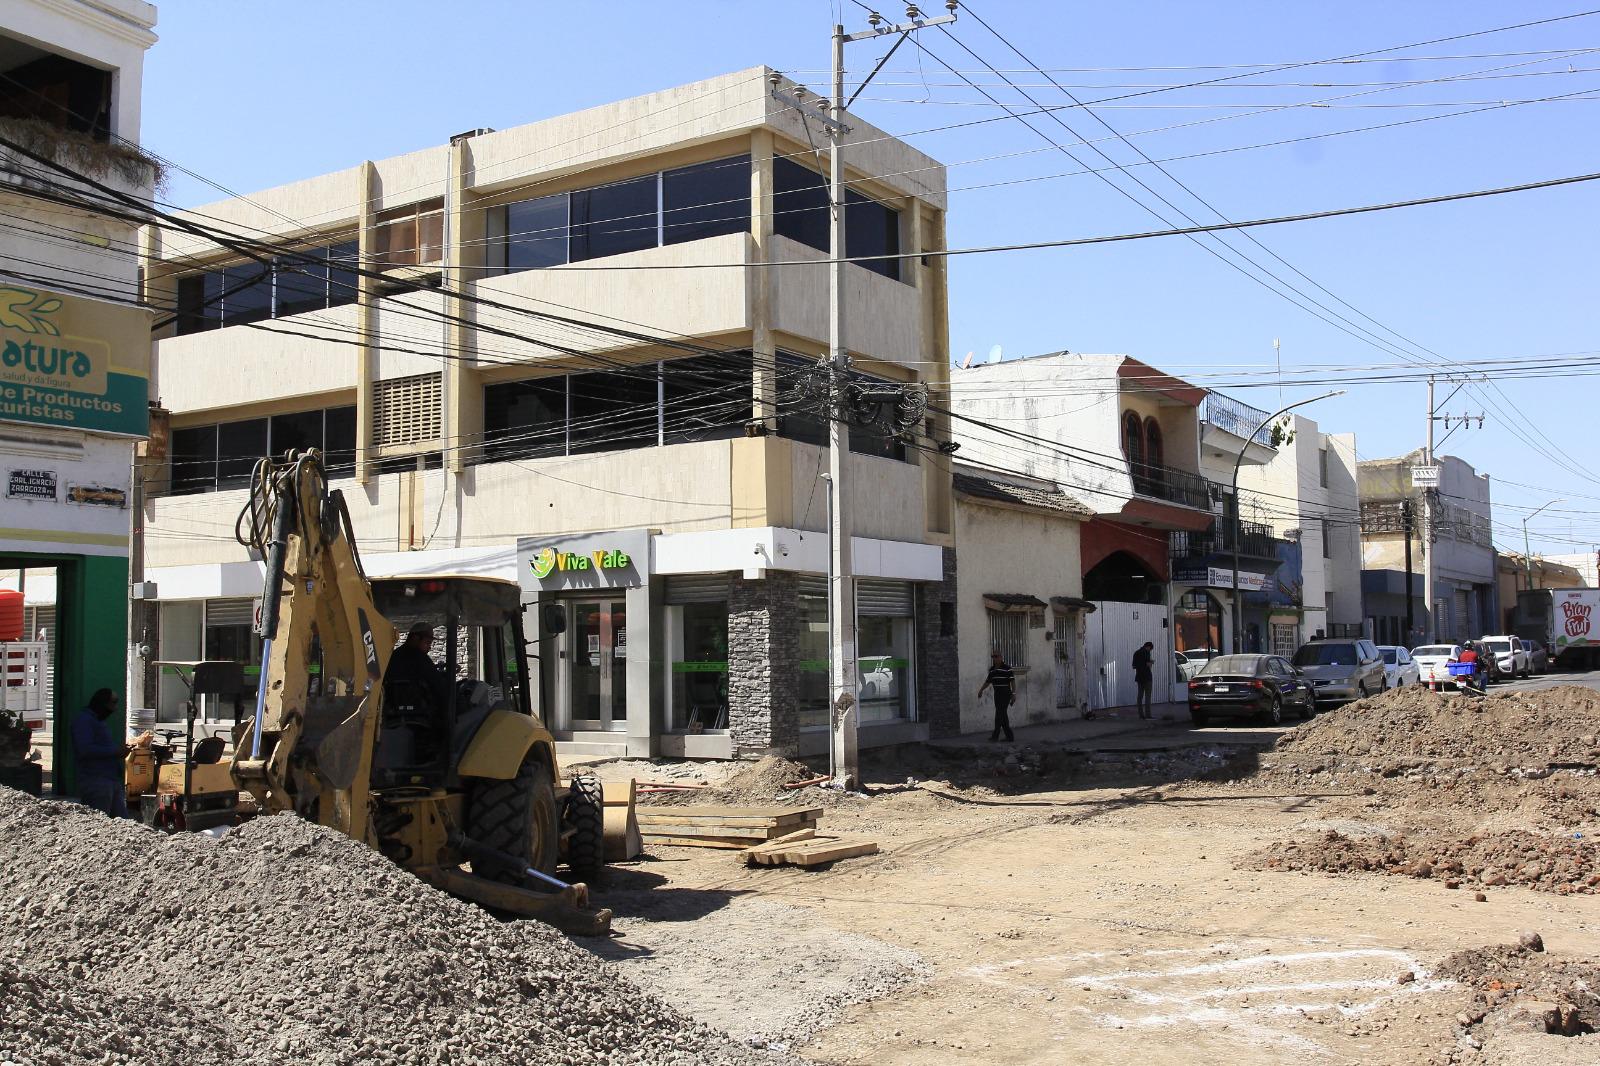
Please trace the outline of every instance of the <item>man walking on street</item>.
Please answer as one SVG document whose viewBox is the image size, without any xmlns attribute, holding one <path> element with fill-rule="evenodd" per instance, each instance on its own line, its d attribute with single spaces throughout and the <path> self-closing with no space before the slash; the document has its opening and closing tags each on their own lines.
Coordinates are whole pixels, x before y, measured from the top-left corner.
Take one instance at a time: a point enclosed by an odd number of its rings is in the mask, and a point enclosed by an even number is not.
<svg viewBox="0 0 1600 1066">
<path fill-rule="evenodd" d="M 981 699 L 986 690 L 993 689 L 994 711 L 994 724 L 990 742 L 998 741 L 1003 731 L 1007 743 L 1015 740 L 1009 720 L 1008 708 L 1015 702 L 1015 679 L 1013 670 L 1005 661 L 1000 650 L 994 649 L 991 658 L 991 666 L 978 694 Z"/>
<path fill-rule="evenodd" d="M 1153 642 L 1147 641 L 1133 655 L 1132 663 L 1137 689 L 1137 705 L 1139 719 L 1153 719 L 1152 705 L 1153 673 Z"/>
</svg>

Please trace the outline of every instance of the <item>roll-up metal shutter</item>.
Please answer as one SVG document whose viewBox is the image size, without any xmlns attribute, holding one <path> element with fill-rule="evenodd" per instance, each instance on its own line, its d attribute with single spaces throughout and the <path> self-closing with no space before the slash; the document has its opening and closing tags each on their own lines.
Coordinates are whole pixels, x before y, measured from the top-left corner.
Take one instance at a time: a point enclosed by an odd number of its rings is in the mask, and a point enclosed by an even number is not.
<svg viewBox="0 0 1600 1066">
<path fill-rule="evenodd" d="M 874 579 L 858 579 L 856 595 L 858 615 L 873 616 L 910 617 L 913 613 L 913 603 L 912 586 L 909 582 Z"/>
<path fill-rule="evenodd" d="M 729 580 L 726 573 L 717 574 L 669 575 L 666 582 L 665 599 L 668 604 L 682 604 L 726 601 L 729 597 Z"/>
<path fill-rule="evenodd" d="M 217 599 L 207 601 L 205 609 L 205 625 L 213 627 L 244 625 L 254 625 L 255 600 L 246 598 L 244 599 Z"/>
<path fill-rule="evenodd" d="M 828 580 L 825 576 L 803 575 L 798 578 L 798 596 L 826 598 L 829 592 L 828 587 Z"/>
</svg>

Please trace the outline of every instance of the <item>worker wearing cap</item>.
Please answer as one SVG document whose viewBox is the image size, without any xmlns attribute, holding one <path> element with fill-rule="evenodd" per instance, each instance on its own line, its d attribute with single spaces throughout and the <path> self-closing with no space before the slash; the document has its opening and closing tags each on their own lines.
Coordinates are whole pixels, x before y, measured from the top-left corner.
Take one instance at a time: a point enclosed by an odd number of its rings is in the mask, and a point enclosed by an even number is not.
<svg viewBox="0 0 1600 1066">
<path fill-rule="evenodd" d="M 420 686 L 435 702 L 435 710 L 443 712 L 448 702 L 448 684 L 441 669 L 432 659 L 429 653 L 434 643 L 434 628 L 429 622 L 417 622 L 410 627 L 405 641 L 392 654 L 385 677 L 386 685 L 398 682 Z"/>
<path fill-rule="evenodd" d="M 92 695 L 87 706 L 78 712 L 71 722 L 72 745 L 76 763 L 76 793 L 82 803 L 113 817 L 129 817 L 123 773 L 123 761 L 131 746 L 115 740 L 106 724 L 118 706 L 117 696 L 110 688 L 100 688 Z M 150 735 L 147 731 L 139 737 L 137 743 L 148 743 Z"/>
</svg>

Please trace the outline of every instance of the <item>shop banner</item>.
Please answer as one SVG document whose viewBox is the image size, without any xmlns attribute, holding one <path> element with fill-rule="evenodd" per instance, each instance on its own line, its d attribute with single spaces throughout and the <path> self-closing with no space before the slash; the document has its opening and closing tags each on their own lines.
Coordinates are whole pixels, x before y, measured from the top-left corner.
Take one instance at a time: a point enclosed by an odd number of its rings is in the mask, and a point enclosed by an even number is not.
<svg viewBox="0 0 1600 1066">
<path fill-rule="evenodd" d="M 148 431 L 150 316 L 146 309 L 16 286 L 0 286 L 0 420 L 131 436 L 144 436 Z"/>
<path fill-rule="evenodd" d="M 585 589 L 610 589 L 639 587 L 647 581 L 650 569 L 650 532 L 646 530 L 623 530 L 610 532 L 551 537 L 525 537 L 518 540 L 518 569 L 520 585 L 526 590 L 538 592 Z"/>
</svg>

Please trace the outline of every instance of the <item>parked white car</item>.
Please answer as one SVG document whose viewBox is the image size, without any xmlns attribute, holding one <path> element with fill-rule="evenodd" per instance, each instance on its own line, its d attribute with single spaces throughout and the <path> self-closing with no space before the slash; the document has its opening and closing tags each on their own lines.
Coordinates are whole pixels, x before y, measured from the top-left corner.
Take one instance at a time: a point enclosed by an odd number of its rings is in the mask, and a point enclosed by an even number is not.
<svg viewBox="0 0 1600 1066">
<path fill-rule="evenodd" d="M 1399 646 L 1379 646 L 1378 650 L 1384 662 L 1388 687 L 1392 689 L 1420 683 L 1421 677 L 1420 669 L 1416 661 L 1408 650 Z"/>
<path fill-rule="evenodd" d="M 1484 636 L 1482 641 L 1494 656 L 1502 677 L 1528 677 L 1532 674 L 1530 657 L 1519 638 L 1510 635 Z"/>
<path fill-rule="evenodd" d="M 1463 649 L 1460 645 L 1452 644 L 1418 646 L 1410 653 L 1419 673 L 1419 682 L 1434 687 L 1446 687 L 1455 685 L 1457 680 L 1448 673 L 1448 663 L 1458 662 Z"/>
</svg>

